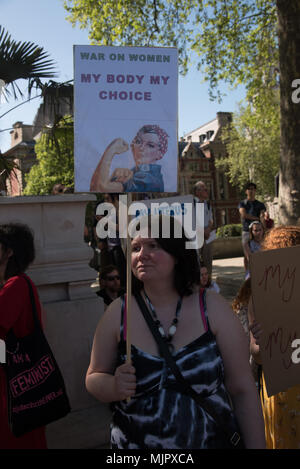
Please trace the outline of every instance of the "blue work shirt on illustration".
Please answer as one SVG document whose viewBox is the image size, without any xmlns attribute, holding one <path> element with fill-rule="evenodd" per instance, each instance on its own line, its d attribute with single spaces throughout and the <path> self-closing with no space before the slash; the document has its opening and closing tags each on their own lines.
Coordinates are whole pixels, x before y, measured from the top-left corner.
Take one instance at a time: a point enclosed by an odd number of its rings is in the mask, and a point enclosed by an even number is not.
<svg viewBox="0 0 300 469">
<path fill-rule="evenodd" d="M 125 183 L 123 184 L 124 192 L 164 192 L 164 185 L 163 178 L 161 172 L 161 166 L 154 164 L 142 164 L 132 169 L 133 173 L 133 177 Z"/>
</svg>

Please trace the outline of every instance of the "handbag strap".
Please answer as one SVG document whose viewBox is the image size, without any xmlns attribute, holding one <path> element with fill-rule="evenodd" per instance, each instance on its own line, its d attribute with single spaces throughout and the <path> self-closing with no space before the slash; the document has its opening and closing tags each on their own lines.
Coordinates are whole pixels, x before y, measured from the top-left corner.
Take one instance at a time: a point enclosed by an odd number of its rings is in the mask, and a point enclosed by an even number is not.
<svg viewBox="0 0 300 469">
<path fill-rule="evenodd" d="M 32 308 L 33 318 L 35 326 L 41 329 L 41 324 L 38 316 L 35 298 L 33 290 L 32 285 L 29 279 L 26 275 L 23 275 L 23 277 L 26 281 L 28 285 L 31 304 Z"/>
<path fill-rule="evenodd" d="M 155 339 L 159 349 L 160 355 L 165 358 L 167 364 L 180 384 L 183 391 L 192 397 L 215 421 L 228 437 L 230 444 L 235 447 L 238 445 L 241 439 L 239 434 L 236 432 L 232 433 L 224 424 L 222 420 L 218 414 L 216 414 L 212 406 L 197 393 L 186 380 L 181 373 L 177 365 L 170 352 L 167 344 L 164 340 L 159 332 L 157 327 L 140 293 L 136 293 L 135 296 L 136 300 L 145 319 Z"/>
</svg>

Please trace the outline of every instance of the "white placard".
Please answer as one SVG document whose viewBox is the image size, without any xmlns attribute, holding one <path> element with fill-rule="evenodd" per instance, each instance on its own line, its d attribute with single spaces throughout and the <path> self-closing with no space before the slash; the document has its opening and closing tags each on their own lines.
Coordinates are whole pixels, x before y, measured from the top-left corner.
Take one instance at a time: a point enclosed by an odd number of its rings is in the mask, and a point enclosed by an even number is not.
<svg viewBox="0 0 300 469">
<path fill-rule="evenodd" d="M 177 192 L 177 182 L 178 138 L 177 131 L 178 97 L 178 58 L 177 49 L 169 48 L 119 47 L 78 45 L 74 47 L 75 156 L 75 192 Z M 105 153 L 105 172 L 101 167 L 95 177 L 95 171 Z M 115 176 L 117 168 L 127 169 L 127 175 Z M 98 184 L 99 172 L 105 181 Z M 103 174 L 108 170 L 109 177 Z"/>
</svg>

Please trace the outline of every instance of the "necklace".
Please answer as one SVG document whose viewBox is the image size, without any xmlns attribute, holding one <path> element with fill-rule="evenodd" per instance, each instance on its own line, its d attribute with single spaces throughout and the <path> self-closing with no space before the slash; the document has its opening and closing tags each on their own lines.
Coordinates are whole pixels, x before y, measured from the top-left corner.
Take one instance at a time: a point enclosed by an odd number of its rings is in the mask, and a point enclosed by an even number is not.
<svg viewBox="0 0 300 469">
<path fill-rule="evenodd" d="M 175 314 L 175 316 L 173 319 L 168 331 L 168 335 L 166 335 L 165 331 L 158 318 L 155 310 L 149 298 L 144 290 L 145 297 L 154 319 L 159 332 L 164 340 L 166 340 L 167 343 L 169 348 L 172 353 L 174 352 L 174 347 L 172 343 L 171 342 L 175 334 L 177 329 L 178 319 L 181 309 L 182 303 L 182 297 L 180 297 L 177 303 Z"/>
</svg>

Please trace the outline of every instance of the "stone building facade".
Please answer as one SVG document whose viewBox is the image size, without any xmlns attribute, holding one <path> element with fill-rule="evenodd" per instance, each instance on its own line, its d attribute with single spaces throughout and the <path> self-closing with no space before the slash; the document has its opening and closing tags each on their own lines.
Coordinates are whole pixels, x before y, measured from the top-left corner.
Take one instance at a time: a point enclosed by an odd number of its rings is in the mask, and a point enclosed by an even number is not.
<svg viewBox="0 0 300 469">
<path fill-rule="evenodd" d="M 11 173 L 11 177 L 7 180 L 6 187 L 7 195 L 12 196 L 22 195 L 25 187 L 25 174 L 29 172 L 31 168 L 36 162 L 36 156 L 34 148 L 36 141 L 41 137 L 42 129 L 46 126 L 51 127 L 60 120 L 60 118 L 66 115 L 73 115 L 73 86 L 67 83 L 63 85 L 53 82 L 44 95 L 43 102 L 39 107 L 36 114 L 32 125 L 23 124 L 23 122 L 16 122 L 13 126 L 13 130 L 10 132 L 11 136 L 11 148 L 2 155 L 6 158 L 13 160 L 19 168 Z"/>
<path fill-rule="evenodd" d="M 215 166 L 215 160 L 220 157 L 226 154 L 226 148 L 221 137 L 223 128 L 231 122 L 232 117 L 231 113 L 223 112 L 218 112 L 215 119 L 184 135 L 179 144 L 179 190 L 181 194 L 189 194 L 193 192 L 193 187 L 196 182 L 200 180 L 204 181 L 209 188 L 214 214 L 214 218 L 216 226 L 221 226 L 225 224 L 240 223 L 240 218 L 238 210 L 239 196 L 238 189 L 231 185 L 226 175 Z"/>
<path fill-rule="evenodd" d="M 9 179 L 6 180 L 6 192 L 8 196 L 17 196 L 22 195 L 26 183 L 25 180 L 25 176 L 30 170 L 33 165 L 36 161 L 36 156 L 34 148 L 35 144 L 35 140 L 33 137 L 33 126 L 22 124 L 24 123 L 19 121 L 13 124 L 13 130 L 10 132 L 11 136 L 11 148 L 3 154 L 4 157 L 11 160 L 16 164 L 17 168 L 12 171 Z"/>
</svg>

